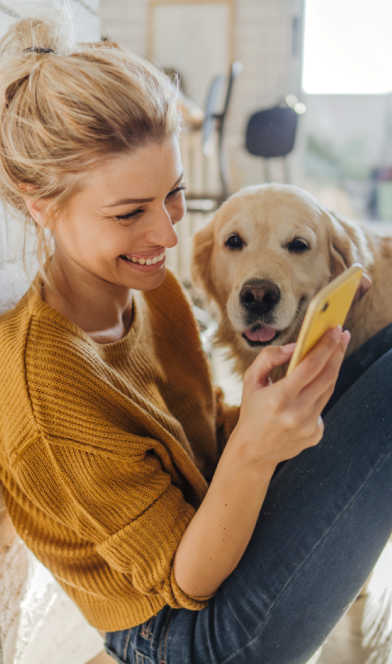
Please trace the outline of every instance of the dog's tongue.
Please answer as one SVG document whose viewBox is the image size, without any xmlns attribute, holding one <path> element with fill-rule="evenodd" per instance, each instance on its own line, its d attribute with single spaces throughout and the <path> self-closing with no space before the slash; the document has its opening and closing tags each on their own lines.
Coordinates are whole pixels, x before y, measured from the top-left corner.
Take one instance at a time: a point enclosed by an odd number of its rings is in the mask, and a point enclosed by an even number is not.
<svg viewBox="0 0 392 664">
<path fill-rule="evenodd" d="M 245 331 L 245 334 L 248 339 L 252 341 L 265 342 L 272 340 L 276 336 L 276 331 L 274 328 L 264 325 L 256 329 L 255 330 L 251 328 Z"/>
</svg>

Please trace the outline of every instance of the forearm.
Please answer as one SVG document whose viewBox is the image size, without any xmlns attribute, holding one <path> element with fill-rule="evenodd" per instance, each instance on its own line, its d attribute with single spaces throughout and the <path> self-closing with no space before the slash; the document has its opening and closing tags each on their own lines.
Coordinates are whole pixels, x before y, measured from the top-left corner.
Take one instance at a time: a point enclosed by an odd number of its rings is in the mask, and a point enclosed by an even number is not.
<svg viewBox="0 0 392 664">
<path fill-rule="evenodd" d="M 190 595 L 203 597 L 213 593 L 236 567 L 244 552 L 251 537 L 275 467 L 247 462 L 243 451 L 234 434 L 223 453 L 204 501 L 187 528 L 179 545 L 174 562 L 174 571 L 177 583 L 184 592 Z"/>
<path fill-rule="evenodd" d="M 290 375 L 272 384 L 268 376 L 274 368 L 287 362 L 294 349 L 293 343 L 282 347 L 269 347 L 263 350 L 245 373 L 242 403 L 239 420 L 225 448 L 204 501 L 185 531 L 175 555 L 174 572 L 177 583 L 186 594 L 201 597 L 211 595 L 236 567 L 246 548 L 253 531 L 276 465 L 281 461 L 295 457 L 305 449 L 318 444 L 323 434 L 323 425 L 320 414 L 332 394 L 340 366 L 350 337 L 338 327 L 326 334 Z"/>
</svg>

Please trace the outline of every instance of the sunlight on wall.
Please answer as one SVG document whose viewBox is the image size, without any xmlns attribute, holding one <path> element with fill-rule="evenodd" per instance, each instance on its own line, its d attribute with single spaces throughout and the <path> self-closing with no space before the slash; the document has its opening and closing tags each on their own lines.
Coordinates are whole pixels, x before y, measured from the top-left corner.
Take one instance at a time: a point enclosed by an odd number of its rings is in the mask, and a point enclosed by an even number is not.
<svg viewBox="0 0 392 664">
<path fill-rule="evenodd" d="M 392 0 L 327 0 L 306 0 L 305 13 L 304 58 L 302 85 L 304 92 L 314 94 L 378 94 L 392 91 L 392 41 L 391 37 L 392 17 Z"/>
</svg>

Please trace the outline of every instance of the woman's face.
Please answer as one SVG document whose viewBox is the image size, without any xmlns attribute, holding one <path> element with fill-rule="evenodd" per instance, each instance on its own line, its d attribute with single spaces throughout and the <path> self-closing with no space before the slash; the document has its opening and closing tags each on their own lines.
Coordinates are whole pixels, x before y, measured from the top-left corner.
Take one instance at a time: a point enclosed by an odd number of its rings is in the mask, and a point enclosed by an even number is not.
<svg viewBox="0 0 392 664">
<path fill-rule="evenodd" d="M 148 290 L 156 287 L 163 281 L 165 274 L 165 249 L 176 246 L 178 239 L 174 225 L 182 219 L 186 211 L 183 189 L 183 171 L 178 141 L 175 137 L 161 144 L 149 144 L 132 153 L 117 156 L 105 162 L 88 174 L 84 188 L 73 197 L 57 224 L 54 232 L 56 260 L 60 267 L 65 266 L 67 272 L 74 267 L 79 275 L 85 271 L 86 277 L 100 280 L 104 283 L 121 287 Z"/>
</svg>

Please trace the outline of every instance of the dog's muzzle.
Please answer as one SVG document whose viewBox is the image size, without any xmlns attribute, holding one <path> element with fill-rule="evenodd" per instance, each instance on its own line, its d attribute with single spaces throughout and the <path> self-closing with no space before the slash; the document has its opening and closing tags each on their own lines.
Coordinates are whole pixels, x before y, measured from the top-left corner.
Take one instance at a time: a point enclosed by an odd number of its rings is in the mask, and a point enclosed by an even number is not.
<svg viewBox="0 0 392 664">
<path fill-rule="evenodd" d="M 281 296 L 280 289 L 273 283 L 266 280 L 260 280 L 257 279 L 246 282 L 241 289 L 239 296 L 241 305 L 252 319 L 265 319 L 268 314 L 273 310 L 280 300 Z"/>
</svg>

